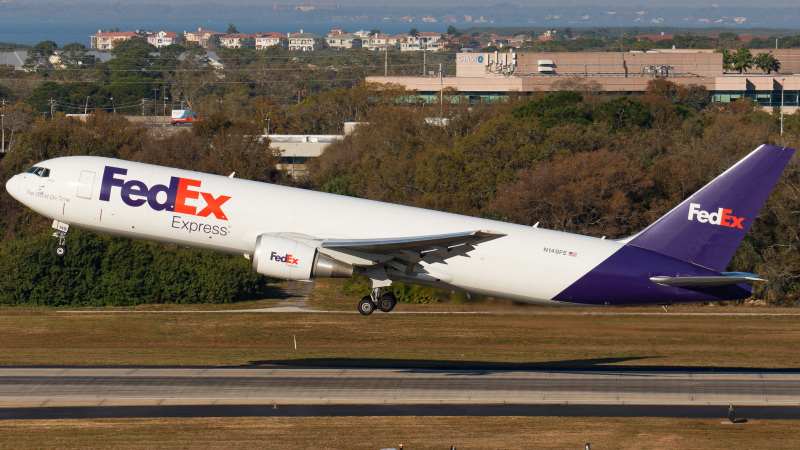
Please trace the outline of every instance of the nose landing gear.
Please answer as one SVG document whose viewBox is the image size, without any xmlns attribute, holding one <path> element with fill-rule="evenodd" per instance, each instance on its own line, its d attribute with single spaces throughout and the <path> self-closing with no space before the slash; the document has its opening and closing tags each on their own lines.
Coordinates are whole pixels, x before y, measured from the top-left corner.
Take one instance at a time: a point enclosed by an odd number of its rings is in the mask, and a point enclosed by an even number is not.
<svg viewBox="0 0 800 450">
<path fill-rule="evenodd" d="M 67 232 L 69 228 L 68 224 L 57 221 L 54 221 L 52 226 L 57 230 L 53 235 L 54 237 L 58 238 L 58 242 L 54 249 L 54 253 L 56 257 L 61 258 L 65 256 L 66 252 L 66 246 L 65 244 Z"/>
</svg>

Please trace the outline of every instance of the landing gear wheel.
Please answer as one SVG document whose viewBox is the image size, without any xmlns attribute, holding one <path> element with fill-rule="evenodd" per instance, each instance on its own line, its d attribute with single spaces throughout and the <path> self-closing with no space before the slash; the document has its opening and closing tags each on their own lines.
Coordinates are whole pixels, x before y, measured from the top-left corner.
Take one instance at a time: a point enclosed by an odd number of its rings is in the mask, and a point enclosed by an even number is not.
<svg viewBox="0 0 800 450">
<path fill-rule="evenodd" d="M 54 252 L 55 256 L 60 258 L 65 256 L 66 252 L 66 246 L 62 244 L 60 244 L 55 246 Z"/>
<path fill-rule="evenodd" d="M 388 293 L 383 295 L 379 298 L 377 306 L 382 311 L 387 313 L 393 310 L 396 305 L 397 299 L 392 293 Z"/>
<path fill-rule="evenodd" d="M 373 313 L 375 309 L 375 305 L 372 300 L 370 296 L 365 296 L 358 304 L 358 308 L 359 312 L 363 315 L 369 315 Z"/>
</svg>

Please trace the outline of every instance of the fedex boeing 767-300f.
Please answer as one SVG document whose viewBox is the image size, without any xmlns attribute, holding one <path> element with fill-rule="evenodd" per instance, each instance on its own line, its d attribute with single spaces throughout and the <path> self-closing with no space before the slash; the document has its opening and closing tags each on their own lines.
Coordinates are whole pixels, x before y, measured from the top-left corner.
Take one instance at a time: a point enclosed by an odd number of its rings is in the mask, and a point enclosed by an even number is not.
<svg viewBox="0 0 800 450">
<path fill-rule="evenodd" d="M 745 299 L 751 295 L 750 282 L 761 281 L 755 274 L 723 272 L 795 151 L 764 144 L 638 234 L 618 241 L 318 192 L 227 177 L 100 157 L 74 156 L 46 160 L 7 181 L 7 192 L 31 209 L 53 220 L 59 242 L 55 252 L 63 257 L 66 232 L 70 225 L 102 233 L 252 257 L 254 272 L 283 280 L 307 280 L 317 277 L 348 277 L 360 273 L 372 279 L 372 294 L 359 301 L 358 310 L 367 316 L 377 308 L 388 313 L 396 306 L 394 295 L 380 291 L 398 281 L 545 305 L 626 305 Z"/>
</svg>

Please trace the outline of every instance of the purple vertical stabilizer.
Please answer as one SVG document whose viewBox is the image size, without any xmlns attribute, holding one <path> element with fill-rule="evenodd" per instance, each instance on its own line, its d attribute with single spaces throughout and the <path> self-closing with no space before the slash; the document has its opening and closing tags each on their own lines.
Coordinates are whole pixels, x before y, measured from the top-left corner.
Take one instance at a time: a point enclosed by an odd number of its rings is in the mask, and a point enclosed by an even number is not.
<svg viewBox="0 0 800 450">
<path fill-rule="evenodd" d="M 629 245 L 651 250 L 681 260 L 721 272 L 725 269 L 795 151 L 794 149 L 766 145 L 762 145 L 747 156 L 641 232 L 623 241 Z"/>
</svg>

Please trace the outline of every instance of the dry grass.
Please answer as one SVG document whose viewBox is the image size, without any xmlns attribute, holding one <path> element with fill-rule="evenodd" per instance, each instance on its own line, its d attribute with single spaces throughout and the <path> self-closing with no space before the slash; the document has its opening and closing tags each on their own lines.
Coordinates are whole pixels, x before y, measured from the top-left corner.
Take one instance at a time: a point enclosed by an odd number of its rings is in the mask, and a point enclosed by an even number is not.
<svg viewBox="0 0 800 450">
<path fill-rule="evenodd" d="M 0 365 L 307 365 L 314 366 L 547 368 L 723 368 L 800 369 L 800 316 L 703 315 L 698 317 L 657 312 L 661 309 L 650 308 L 654 315 L 561 315 L 562 310 L 540 309 L 545 314 L 531 314 L 529 309 L 507 314 L 375 314 L 367 318 L 355 313 L 163 312 L 114 312 L 0 311 Z M 297 337 L 298 349 L 293 349 L 293 336 Z"/>
<path fill-rule="evenodd" d="M 310 418 L 219 418 L 52 420 L 0 421 L 0 445 L 19 448 L 42 447 L 192 447 L 322 448 L 375 449 L 404 445 L 404 449 L 447 448 L 452 445 L 459 449 L 484 448 L 581 448 L 588 442 L 595 448 L 791 448 L 798 446 L 796 432 L 798 421 L 752 421 L 742 425 L 725 425 L 718 419 L 510 417 L 391 417 L 357 418 L 314 417 Z"/>
</svg>

